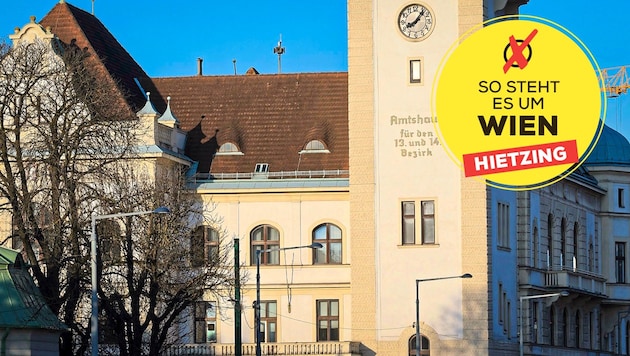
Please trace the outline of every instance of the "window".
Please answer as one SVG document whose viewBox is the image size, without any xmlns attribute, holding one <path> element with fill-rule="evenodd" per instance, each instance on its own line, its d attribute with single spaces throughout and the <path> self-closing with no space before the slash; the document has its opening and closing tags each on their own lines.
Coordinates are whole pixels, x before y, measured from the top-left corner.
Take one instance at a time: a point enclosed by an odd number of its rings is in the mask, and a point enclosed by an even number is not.
<svg viewBox="0 0 630 356">
<path fill-rule="evenodd" d="M 435 226 L 434 205 L 434 201 L 422 201 L 421 203 L 422 213 L 421 211 L 422 221 L 422 244 L 435 244 Z"/>
<path fill-rule="evenodd" d="M 595 313 L 591 311 L 590 313 L 589 311 L 589 318 L 588 322 L 589 324 L 588 328 L 589 332 L 590 348 L 594 348 L 595 346 L 595 333 L 596 331 L 594 325 L 594 321 Z"/>
<path fill-rule="evenodd" d="M 199 301 L 195 303 L 195 343 L 208 343 L 217 341 L 216 325 L 216 302 Z"/>
<path fill-rule="evenodd" d="M 575 271 L 578 268 L 579 258 L 579 226 L 578 222 L 574 222 L 573 235 L 573 267 Z"/>
<path fill-rule="evenodd" d="M 548 246 L 547 253 L 547 266 L 550 270 L 553 265 L 553 253 L 554 255 L 553 246 L 553 222 L 554 218 L 552 214 L 548 214 L 547 223 L 547 248 Z"/>
<path fill-rule="evenodd" d="M 421 334 L 420 341 L 421 339 L 420 350 L 420 355 L 423 356 L 429 356 L 430 354 L 430 348 L 429 339 Z M 416 335 L 414 334 L 409 340 L 408 348 L 409 352 L 409 356 L 416 356 Z"/>
<path fill-rule="evenodd" d="M 317 300 L 317 341 L 339 341 L 339 300 Z"/>
<path fill-rule="evenodd" d="M 574 324 L 575 329 L 574 333 L 575 337 L 575 346 L 578 348 L 582 347 L 581 346 L 582 340 L 581 330 L 580 325 L 581 327 L 581 315 L 579 310 L 577 310 L 575 316 L 575 326 Z"/>
<path fill-rule="evenodd" d="M 593 272 L 595 272 L 594 261 L 594 250 L 592 242 L 590 245 L 589 243 L 588 256 L 588 271 Z"/>
<path fill-rule="evenodd" d="M 509 340 L 511 337 L 511 302 L 507 300 L 506 307 L 506 321 L 504 324 L 504 330 Z"/>
<path fill-rule="evenodd" d="M 625 258 L 625 242 L 615 242 L 615 260 L 616 282 L 619 283 L 625 283 L 625 272 L 626 266 L 625 268 L 626 263 Z"/>
<path fill-rule="evenodd" d="M 321 243 L 323 247 L 319 249 L 313 249 L 313 264 L 342 264 L 342 237 L 341 230 L 338 226 L 328 223 L 320 225 L 313 230 L 313 242 Z"/>
<path fill-rule="evenodd" d="M 304 149 L 298 152 L 299 154 L 308 153 L 330 153 L 330 152 L 326 147 L 322 141 L 318 140 L 310 140 L 304 147 Z"/>
<path fill-rule="evenodd" d="M 265 342 L 277 342 L 277 301 L 261 301 L 260 310 L 260 315 L 261 325 L 260 329 L 261 335 L 261 340 Z"/>
<path fill-rule="evenodd" d="M 269 168 L 269 164 L 267 163 L 257 163 L 255 166 L 254 174 L 255 173 L 268 173 Z"/>
<path fill-rule="evenodd" d="M 254 228 L 250 234 L 251 248 L 251 256 L 250 261 L 251 265 L 256 265 L 257 251 L 267 250 L 272 248 L 276 249 L 279 248 L 279 231 L 270 225 L 259 225 L 258 227 Z M 279 265 L 279 250 L 268 251 L 260 255 L 260 265 Z"/>
<path fill-rule="evenodd" d="M 415 202 L 411 201 L 402 201 L 402 241 L 403 245 L 410 244 L 415 244 Z"/>
<path fill-rule="evenodd" d="M 213 228 L 208 226 L 200 226 L 193 231 L 191 242 L 191 252 L 192 264 L 194 267 L 198 267 L 211 264 L 217 261 L 219 254 L 219 232 Z"/>
<path fill-rule="evenodd" d="M 569 332 L 569 316 L 566 308 L 563 309 L 562 324 L 562 346 L 564 347 L 568 347 Z"/>
<path fill-rule="evenodd" d="M 105 311 L 101 304 L 99 300 L 98 318 L 99 330 L 98 336 L 99 344 L 117 344 L 119 331 L 116 328 L 115 322 L 107 316 Z"/>
<path fill-rule="evenodd" d="M 122 242 L 120 225 L 116 221 L 108 220 L 103 220 L 98 224 L 96 233 L 97 235 L 97 240 L 99 244 L 99 251 L 98 256 L 104 263 L 113 263 L 121 261 L 122 253 Z"/>
<path fill-rule="evenodd" d="M 538 343 L 538 302 L 533 301 L 532 306 L 532 326 L 531 324 L 532 332 L 532 340 L 534 344 Z"/>
<path fill-rule="evenodd" d="M 503 307 L 504 301 L 503 285 L 499 282 L 498 289 L 498 300 L 499 324 L 503 324 L 504 318 L 504 311 Z"/>
<path fill-rule="evenodd" d="M 221 145 L 216 154 L 219 155 L 243 155 L 239 148 L 235 143 L 229 142 L 225 142 L 225 143 Z"/>
<path fill-rule="evenodd" d="M 625 339 L 626 355 L 630 354 L 630 321 L 627 321 L 626 324 L 626 334 Z"/>
<path fill-rule="evenodd" d="M 432 200 L 427 200 L 425 201 L 420 201 L 418 205 L 416 201 L 405 201 L 401 202 L 402 230 L 402 244 L 405 245 L 417 244 L 416 236 L 420 235 L 421 239 L 420 244 L 435 244 L 435 202 Z M 419 225 L 416 221 L 416 216 L 420 216 L 420 220 Z M 420 212 L 416 210 L 419 205 Z M 416 231 L 419 226 L 420 231 Z"/>
<path fill-rule="evenodd" d="M 561 237 L 560 246 L 561 250 L 560 257 L 560 266 L 563 267 L 567 264 L 566 258 L 566 243 L 567 245 L 566 236 L 566 231 L 567 225 L 566 218 L 562 218 L 561 221 Z"/>
<path fill-rule="evenodd" d="M 510 210 L 508 204 L 499 202 L 497 206 L 497 242 L 499 247 L 508 248 L 510 247 L 509 240 L 510 242 L 510 233 L 509 229 L 510 223 Z"/>
<path fill-rule="evenodd" d="M 622 188 L 618 188 L 617 191 L 617 197 L 618 207 L 621 208 L 625 208 L 625 196 L 624 189 Z"/>
<path fill-rule="evenodd" d="M 423 69 L 422 60 L 420 59 L 411 59 L 409 62 L 409 82 L 415 84 L 422 84 L 422 76 Z"/>
<path fill-rule="evenodd" d="M 555 346 L 556 340 L 555 332 L 556 332 L 555 316 L 555 312 L 554 307 L 550 307 L 549 310 L 549 327 L 550 345 Z"/>
<path fill-rule="evenodd" d="M 532 261 L 532 265 L 534 268 L 538 268 L 539 264 L 539 236 L 538 227 L 535 222 L 533 229 L 532 238 Z"/>
<path fill-rule="evenodd" d="M 509 304 L 507 300 L 507 293 L 504 291 L 502 294 L 502 300 L 501 298 L 502 303 L 501 308 L 502 308 L 503 318 L 503 330 L 505 334 L 508 334 L 509 328 L 509 310 L 508 308 Z"/>
</svg>

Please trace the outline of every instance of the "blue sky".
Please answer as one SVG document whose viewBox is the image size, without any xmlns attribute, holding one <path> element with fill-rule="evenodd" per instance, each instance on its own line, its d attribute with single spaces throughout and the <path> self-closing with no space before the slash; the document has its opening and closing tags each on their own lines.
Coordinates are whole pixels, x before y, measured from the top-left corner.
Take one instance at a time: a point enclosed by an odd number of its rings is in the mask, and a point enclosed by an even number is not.
<svg viewBox="0 0 630 356">
<path fill-rule="evenodd" d="M 307 2 L 292 0 L 254 1 L 231 0 L 227 1 L 206 0 L 178 1 L 168 0 L 94 0 L 94 13 L 150 76 L 164 76 L 195 75 L 197 70 L 197 57 L 204 58 L 204 74 L 234 74 L 232 59 L 237 59 L 237 73 L 242 74 L 250 67 L 255 67 L 260 73 L 276 73 L 278 69 L 278 57 L 272 52 L 282 34 L 285 53 L 282 58 L 282 72 L 347 71 L 347 17 L 345 0 L 327 0 Z M 24 26 L 32 14 L 39 20 L 57 4 L 60 0 L 13 0 L 4 2 L 0 14 L 0 33 L 6 39 L 16 26 Z M 71 4 L 90 13 L 92 8 L 92 0 L 67 0 Z"/>
<path fill-rule="evenodd" d="M 277 73 L 277 56 L 273 52 L 281 33 L 286 52 L 282 57 L 282 72 L 347 71 L 347 0 L 324 0 L 316 1 L 280 0 L 258 1 L 232 0 L 228 1 L 196 0 L 181 2 L 161 0 L 95 0 L 94 5 L 96 15 L 151 77 L 196 75 L 196 58 L 204 58 L 204 74 L 233 74 L 233 59 L 237 60 L 237 73 L 242 74 L 250 67 L 254 67 L 261 73 Z M 520 7 L 521 13 L 543 17 L 558 23 L 574 33 L 590 49 L 601 68 L 630 65 L 630 48 L 627 44 L 630 36 L 630 0 L 529 0 L 529 4 Z M 30 14 L 41 19 L 59 0 L 13 0 L 4 2 L 0 14 L 0 33 L 5 40 L 15 27 L 28 23 Z M 607 123 L 630 137 L 630 93 L 615 99 L 609 99 Z M 71 4 L 90 12 L 92 7 L 92 0 L 68 0 Z"/>
</svg>

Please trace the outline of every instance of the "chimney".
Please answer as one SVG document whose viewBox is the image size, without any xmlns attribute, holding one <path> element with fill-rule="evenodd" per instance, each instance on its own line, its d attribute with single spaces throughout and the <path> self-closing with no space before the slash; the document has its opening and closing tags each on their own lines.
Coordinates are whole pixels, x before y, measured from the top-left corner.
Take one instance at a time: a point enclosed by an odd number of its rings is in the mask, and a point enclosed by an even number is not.
<svg viewBox="0 0 630 356">
<path fill-rule="evenodd" d="M 203 59 L 201 58 L 197 58 L 197 67 L 198 71 L 197 75 L 200 76 L 204 75 L 203 74 Z"/>
</svg>

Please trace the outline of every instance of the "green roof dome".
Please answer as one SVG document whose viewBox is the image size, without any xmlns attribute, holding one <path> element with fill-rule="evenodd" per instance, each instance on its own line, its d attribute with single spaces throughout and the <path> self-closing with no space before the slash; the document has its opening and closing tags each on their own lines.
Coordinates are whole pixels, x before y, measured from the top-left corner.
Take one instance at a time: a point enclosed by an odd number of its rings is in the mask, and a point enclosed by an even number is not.
<svg viewBox="0 0 630 356">
<path fill-rule="evenodd" d="M 586 160 L 585 164 L 593 166 L 600 165 L 613 165 L 630 166 L 630 144 L 626 138 L 622 134 L 606 125 L 604 126 L 599 139 L 593 150 Z"/>
</svg>

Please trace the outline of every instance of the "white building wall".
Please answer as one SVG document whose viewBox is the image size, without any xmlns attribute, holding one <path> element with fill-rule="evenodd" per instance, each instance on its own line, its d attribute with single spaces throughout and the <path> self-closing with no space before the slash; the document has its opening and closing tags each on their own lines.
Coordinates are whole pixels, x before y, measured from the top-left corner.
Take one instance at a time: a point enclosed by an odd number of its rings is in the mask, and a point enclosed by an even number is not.
<svg viewBox="0 0 630 356">
<path fill-rule="evenodd" d="M 442 57 L 450 45 L 458 38 L 458 2 L 451 1 L 424 1 L 433 11 L 436 27 L 432 34 L 421 42 L 407 41 L 397 29 L 397 16 L 407 1 L 375 1 L 374 25 L 375 47 L 375 140 L 374 144 L 376 184 L 375 209 L 377 283 L 377 339 L 381 341 L 397 341 L 411 330 L 415 312 L 415 279 L 461 275 L 461 199 L 459 195 L 460 170 L 450 159 L 439 144 L 431 116 L 430 101 L 432 80 Z M 461 280 L 447 280 L 420 283 L 420 322 L 445 338 L 462 338 Z M 402 245 L 401 226 L 401 202 L 407 200 L 435 200 L 436 245 Z M 421 59 L 424 84 L 409 84 L 409 59 Z M 413 123 L 406 121 L 410 117 L 419 122 Z"/>
<path fill-rule="evenodd" d="M 204 192 L 204 197 L 209 205 L 214 206 L 214 214 L 221 219 L 221 226 L 226 229 L 227 236 L 239 237 L 240 247 L 241 276 L 247 276 L 247 281 L 242 287 L 242 343 L 255 343 L 253 303 L 256 299 L 256 265 L 251 263 L 250 232 L 260 224 L 269 224 L 277 228 L 280 234 L 280 247 L 306 246 L 312 243 L 312 230 L 321 223 L 333 223 L 342 230 L 342 265 L 313 265 L 312 250 L 308 248 L 280 251 L 280 265 L 260 266 L 261 286 L 261 300 L 275 300 L 277 304 L 277 342 L 313 342 L 317 341 L 316 328 L 316 300 L 321 299 L 338 299 L 340 304 L 340 340 L 352 340 L 351 330 L 348 326 L 350 322 L 349 288 L 350 280 L 349 204 L 346 192 L 310 192 L 299 191 L 275 193 L 244 190 L 227 194 Z M 218 343 L 234 343 L 234 315 L 230 301 L 224 301 L 218 306 L 225 311 L 217 326 Z"/>
</svg>

